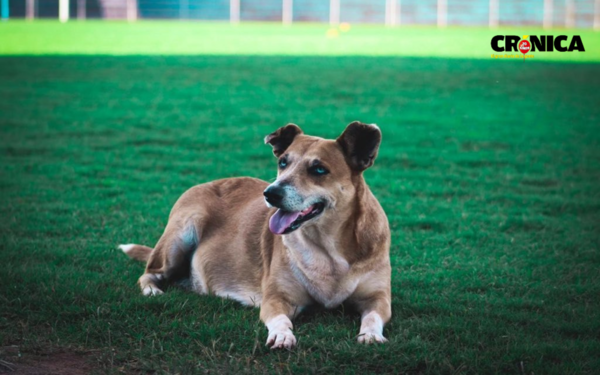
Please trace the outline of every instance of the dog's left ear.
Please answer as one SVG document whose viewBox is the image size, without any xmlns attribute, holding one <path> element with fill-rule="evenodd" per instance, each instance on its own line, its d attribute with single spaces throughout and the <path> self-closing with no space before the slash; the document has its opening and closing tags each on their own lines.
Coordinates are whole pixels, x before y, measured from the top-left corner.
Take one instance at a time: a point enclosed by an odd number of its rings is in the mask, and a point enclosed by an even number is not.
<svg viewBox="0 0 600 375">
<path fill-rule="evenodd" d="M 276 131 L 266 136 L 264 140 L 265 144 L 269 144 L 272 145 L 274 155 L 278 157 L 282 155 L 285 151 L 291 144 L 297 135 L 303 134 L 303 131 L 297 125 L 293 124 L 289 124 L 280 128 Z"/>
<path fill-rule="evenodd" d="M 372 166 L 377 155 L 382 136 L 379 128 L 374 124 L 367 124 L 356 121 L 348 125 L 344 132 L 336 140 L 341 147 L 346 157 L 347 162 L 352 169 L 356 171 L 361 172 Z"/>
</svg>

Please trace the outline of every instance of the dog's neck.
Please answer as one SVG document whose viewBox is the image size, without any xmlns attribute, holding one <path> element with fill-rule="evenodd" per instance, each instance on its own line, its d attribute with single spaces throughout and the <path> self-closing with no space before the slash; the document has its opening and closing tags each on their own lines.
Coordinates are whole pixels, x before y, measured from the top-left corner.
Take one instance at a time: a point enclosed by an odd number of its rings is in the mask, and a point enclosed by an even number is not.
<svg viewBox="0 0 600 375">
<path fill-rule="evenodd" d="M 300 247 L 304 249 L 309 248 L 313 251 L 321 253 L 332 259 L 341 257 L 351 262 L 354 257 L 355 249 L 360 246 L 355 228 L 358 221 L 371 209 L 370 204 L 373 197 L 361 173 L 353 177 L 353 185 L 355 192 L 353 199 L 343 207 L 335 207 L 335 218 L 326 218 L 320 222 L 302 228 L 284 237 L 283 241 L 286 246 L 290 248 L 295 248 Z"/>
</svg>

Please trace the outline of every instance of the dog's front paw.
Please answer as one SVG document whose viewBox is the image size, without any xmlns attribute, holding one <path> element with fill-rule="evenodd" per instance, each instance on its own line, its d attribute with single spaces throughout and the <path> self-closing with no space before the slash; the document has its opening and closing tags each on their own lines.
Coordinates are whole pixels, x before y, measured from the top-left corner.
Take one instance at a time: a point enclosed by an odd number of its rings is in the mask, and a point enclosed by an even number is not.
<svg viewBox="0 0 600 375">
<path fill-rule="evenodd" d="M 375 332 L 366 332 L 364 333 L 359 334 L 358 338 L 358 342 L 362 344 L 371 344 L 378 343 L 382 344 L 388 341 L 387 340 L 383 335 Z"/>
<path fill-rule="evenodd" d="M 295 346 L 297 341 L 295 337 L 290 329 L 286 329 L 284 330 L 280 330 L 269 332 L 269 335 L 266 344 L 268 346 L 272 349 L 285 349 L 290 350 Z"/>
<path fill-rule="evenodd" d="M 384 343 L 388 341 L 383 335 L 383 321 L 380 315 L 376 311 L 372 311 L 362 317 L 361 328 L 357 339 L 359 343 L 364 344 Z"/>
</svg>

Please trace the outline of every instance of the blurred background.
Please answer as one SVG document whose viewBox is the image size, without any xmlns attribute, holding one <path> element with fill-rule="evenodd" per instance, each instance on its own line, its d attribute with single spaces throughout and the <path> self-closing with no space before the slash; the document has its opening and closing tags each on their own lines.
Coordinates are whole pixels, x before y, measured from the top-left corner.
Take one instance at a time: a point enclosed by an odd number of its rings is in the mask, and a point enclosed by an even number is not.
<svg viewBox="0 0 600 375">
<path fill-rule="evenodd" d="M 600 0 L 0 0 L 0 187 L 0 370 L 42 374 L 92 373 L 131 374 L 255 373 L 524 374 L 598 374 L 600 355 Z M 226 177 L 249 176 L 271 181 L 276 175 L 276 160 L 263 137 L 288 122 L 298 123 L 306 133 L 334 139 L 353 120 L 379 124 L 384 137 L 376 164 L 366 172 L 367 182 L 387 213 L 392 231 L 391 261 L 394 317 L 386 327 L 387 346 L 367 349 L 355 344 L 360 319 L 342 310 L 302 315 L 296 327 L 300 347 L 291 353 L 271 353 L 264 345 L 265 330 L 256 311 L 212 296 L 196 297 L 178 289 L 148 301 L 135 285 L 145 266 L 128 260 L 115 246 L 120 243 L 156 244 L 176 199 L 192 185 Z M 500 59 L 489 43 L 494 35 L 560 35 L 581 37 L 586 52 L 536 52 Z M 48 370 L 66 354 L 70 355 L 72 372 Z"/>
<path fill-rule="evenodd" d="M 396 25 L 456 25 L 477 26 L 522 25 L 554 27 L 600 28 L 600 0 L 595 0 L 2 0 L 2 18 L 59 18 L 63 21 L 73 18 L 80 19 L 96 18 L 109 19 L 127 19 L 131 21 L 142 19 L 212 20 L 236 22 L 247 21 L 269 21 L 286 23 L 301 22 L 320 22 L 334 24 L 342 22 Z"/>
</svg>

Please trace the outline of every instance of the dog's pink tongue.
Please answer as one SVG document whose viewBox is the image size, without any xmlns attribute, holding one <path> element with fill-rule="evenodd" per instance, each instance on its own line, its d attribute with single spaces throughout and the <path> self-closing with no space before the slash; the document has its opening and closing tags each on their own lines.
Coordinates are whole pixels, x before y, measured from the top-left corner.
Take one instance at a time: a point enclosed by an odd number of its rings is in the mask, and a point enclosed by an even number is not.
<svg viewBox="0 0 600 375">
<path fill-rule="evenodd" d="M 278 209 L 274 215 L 270 217 L 269 226 L 270 230 L 275 234 L 281 234 L 300 216 L 300 212 L 288 212 Z"/>
</svg>

